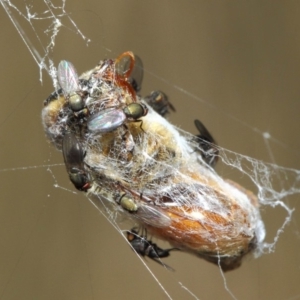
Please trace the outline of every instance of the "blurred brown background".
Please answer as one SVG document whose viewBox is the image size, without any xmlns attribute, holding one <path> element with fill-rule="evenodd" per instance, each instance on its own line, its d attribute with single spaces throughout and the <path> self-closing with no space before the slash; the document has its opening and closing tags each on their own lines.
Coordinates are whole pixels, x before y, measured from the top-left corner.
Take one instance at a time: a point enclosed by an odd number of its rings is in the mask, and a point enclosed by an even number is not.
<svg viewBox="0 0 300 300">
<path fill-rule="evenodd" d="M 132 50 L 142 58 L 145 69 L 143 96 L 155 89 L 164 90 L 178 111 L 170 116 L 171 121 L 189 132 L 196 133 L 193 123 L 194 118 L 202 119 L 222 147 L 265 161 L 300 170 L 300 138 L 299 134 L 300 92 L 300 1 L 170 1 L 125 1 L 73 0 L 66 3 L 66 9 L 83 33 L 92 40 L 88 48 L 65 17 L 61 20 L 64 25 L 58 36 L 52 57 L 56 65 L 62 58 L 73 62 L 79 73 L 94 66 L 101 58 L 114 57 L 127 50 Z M 43 72 L 43 83 L 39 83 L 39 69 L 2 8 L 0 12 L 1 64 L 1 80 L 0 139 L 1 143 L 0 170 L 1 201 L 0 206 L 0 299 L 166 299 L 165 295 L 119 234 L 80 193 L 70 193 L 74 188 L 68 181 L 64 166 L 48 168 L 44 165 L 62 163 L 62 155 L 46 142 L 42 127 L 40 115 L 43 101 L 53 90 L 51 79 Z M 298 194 L 285 199 L 290 206 L 296 208 L 292 221 L 281 236 L 274 252 L 255 260 L 246 260 L 240 269 L 225 274 L 228 287 L 238 299 L 300 299 L 300 207 Z M 189 288 L 199 299 L 231 299 L 217 267 L 184 253 L 172 253 L 171 258 L 164 260 L 177 271 L 172 274 L 153 262 L 147 264 L 174 299 L 194 299 L 178 282 Z M 268 229 L 270 242 L 285 216 L 282 210 L 263 208 L 262 213 Z M 42 32 L 49 24 L 49 20 L 34 23 L 44 44 L 50 37 Z M 23 28 L 40 52 L 41 48 L 28 25 L 19 18 Z M 222 171 L 224 177 L 233 179 L 243 184 L 245 177 Z M 43 1 L 30 1 L 36 11 L 46 10 Z M 270 140 L 269 150 L 260 132 L 269 132 L 275 140 Z M 282 178 L 290 184 L 298 178 L 295 174 L 290 178 Z M 24 166 L 24 170 L 12 170 Z M 67 189 L 55 188 L 55 184 Z"/>
</svg>

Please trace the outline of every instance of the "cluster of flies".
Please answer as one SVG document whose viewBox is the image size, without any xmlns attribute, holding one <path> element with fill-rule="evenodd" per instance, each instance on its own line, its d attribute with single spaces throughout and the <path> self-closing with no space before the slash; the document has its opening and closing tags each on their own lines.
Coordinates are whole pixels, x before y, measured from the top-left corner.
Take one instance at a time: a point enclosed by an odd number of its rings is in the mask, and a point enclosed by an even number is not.
<svg viewBox="0 0 300 300">
<path fill-rule="evenodd" d="M 44 126 L 49 137 L 58 148 L 62 149 L 65 164 L 70 180 L 77 190 L 89 193 L 93 190 L 94 179 L 96 171 L 91 169 L 85 161 L 86 153 L 82 141 L 85 135 L 106 136 L 112 136 L 118 130 L 122 129 L 122 137 L 126 142 L 124 147 L 132 150 L 134 144 L 128 136 L 130 136 L 131 124 L 138 124 L 133 130 L 138 130 L 140 136 L 147 130 L 143 128 L 143 121 L 147 116 L 150 109 L 164 118 L 171 110 L 176 111 L 166 95 L 160 91 L 154 91 L 146 97 L 142 98 L 139 94 L 143 77 L 143 68 L 141 59 L 131 52 L 124 52 L 116 60 L 108 59 L 100 62 L 96 68 L 83 74 L 79 77 L 72 63 L 64 60 L 59 63 L 57 71 L 58 80 L 60 87 L 45 100 L 44 105 L 46 109 L 43 113 Z M 139 226 L 127 231 L 127 239 L 135 251 L 142 256 L 146 256 L 170 269 L 166 264 L 162 263 L 160 259 L 169 256 L 171 250 L 189 250 L 189 241 L 173 242 L 174 247 L 169 249 L 162 249 L 152 242 L 147 236 L 147 224 L 140 222 Z M 193 137 L 193 142 L 205 168 L 213 169 L 218 159 L 218 149 L 215 141 L 207 129 L 199 120 L 195 120 L 195 125 L 199 133 Z M 136 214 L 139 208 L 130 195 L 139 194 L 133 190 L 129 195 L 128 188 L 120 187 L 120 192 L 114 202 L 130 214 Z M 229 261 L 226 256 L 222 267 L 225 271 L 236 268 L 240 263 L 240 258 L 237 254 L 232 261 L 229 254 Z M 57 133 L 49 133 L 48 129 L 53 125 L 57 125 L 58 120 L 66 120 L 62 129 Z M 220 259 L 211 258 L 217 254 L 208 250 L 203 257 L 209 261 L 220 264 Z M 116 93 L 115 99 L 111 99 L 110 95 L 106 97 L 106 92 L 114 85 L 122 92 Z M 186 225 L 178 234 L 191 229 L 187 226 L 194 226 L 199 220 L 192 220 L 190 216 L 181 215 L 184 221 L 191 219 L 192 225 Z M 168 237 L 167 231 L 157 235 L 172 243 L 174 237 Z M 255 238 L 253 238 L 246 248 L 241 257 L 253 248 Z M 103 101 L 96 102 L 91 100 L 97 94 Z M 167 217 L 172 218 L 172 214 L 166 210 Z M 138 197 L 142 200 L 146 198 L 140 193 Z M 63 115 L 62 111 L 68 111 L 67 115 Z M 117 181 L 112 187 L 120 185 Z M 102 180 L 100 173 L 97 180 Z M 92 83 L 97 80 L 97 85 Z M 215 219 L 217 223 L 222 221 Z"/>
</svg>

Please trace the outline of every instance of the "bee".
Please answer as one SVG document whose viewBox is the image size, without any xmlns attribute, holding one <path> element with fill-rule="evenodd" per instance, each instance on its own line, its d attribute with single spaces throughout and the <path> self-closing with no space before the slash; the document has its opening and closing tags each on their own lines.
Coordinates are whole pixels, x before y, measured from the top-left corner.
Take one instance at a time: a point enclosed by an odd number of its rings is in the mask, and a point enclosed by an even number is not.
<svg viewBox="0 0 300 300">
<path fill-rule="evenodd" d="M 214 166 L 217 160 L 218 153 L 215 141 L 200 121 L 194 122 L 200 133 L 196 137 L 182 131 L 167 121 L 163 116 L 173 107 L 160 91 L 143 99 L 138 93 L 142 84 L 141 60 L 128 50 L 115 59 L 102 60 L 96 67 L 78 77 L 71 64 L 62 63 L 63 69 L 58 71 L 59 82 L 63 92 L 50 95 L 51 101 L 45 101 L 42 113 L 42 119 L 46 134 L 57 149 L 62 150 L 67 170 L 71 181 L 78 190 L 83 190 L 92 199 L 127 217 L 150 234 L 168 242 L 175 248 L 195 255 L 219 266 L 225 271 L 237 268 L 246 254 L 251 253 L 260 254 L 265 234 L 264 225 L 260 216 L 258 200 L 254 194 L 236 183 L 222 178 L 211 168 L 206 165 Z M 129 241 L 139 254 L 150 256 L 169 254 L 170 249 L 164 250 L 149 242 L 145 236 L 135 232 Z M 81 104 L 74 109 L 71 98 L 81 96 Z M 89 111 L 84 117 L 78 117 L 73 114 L 79 109 Z"/>
</svg>

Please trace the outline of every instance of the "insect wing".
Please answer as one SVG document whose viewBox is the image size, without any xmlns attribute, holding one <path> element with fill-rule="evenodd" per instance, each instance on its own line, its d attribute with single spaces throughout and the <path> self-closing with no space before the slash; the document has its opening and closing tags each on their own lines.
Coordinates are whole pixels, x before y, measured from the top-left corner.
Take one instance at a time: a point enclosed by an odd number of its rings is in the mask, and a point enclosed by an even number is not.
<svg viewBox="0 0 300 300">
<path fill-rule="evenodd" d="M 172 220 L 164 210 L 156 206 L 144 203 L 143 204 L 139 203 L 139 207 L 137 212 L 133 215 L 134 219 L 138 222 L 141 222 L 148 225 L 159 228 L 165 228 L 171 225 Z"/>
<path fill-rule="evenodd" d="M 210 143 L 216 143 L 214 139 L 202 122 L 198 120 L 195 120 L 194 123 L 200 134 L 198 137 Z"/>
<path fill-rule="evenodd" d="M 116 72 L 120 75 L 126 77 L 124 78 L 129 78 L 134 68 L 135 61 L 135 57 L 133 53 L 129 51 L 121 54 L 116 60 L 115 64 Z"/>
<path fill-rule="evenodd" d="M 126 116 L 123 110 L 112 108 L 108 108 L 110 109 L 103 110 L 89 118 L 88 123 L 88 127 L 89 131 L 94 132 L 98 132 L 102 133 L 109 132 L 114 130 L 123 124 L 126 119 Z"/>
<path fill-rule="evenodd" d="M 218 148 L 216 147 L 216 143 L 214 139 L 202 122 L 198 120 L 195 120 L 194 123 L 200 134 L 196 136 L 196 140 L 198 143 L 201 153 L 203 159 L 206 163 L 212 167 L 214 167 L 218 160 L 218 156 L 219 152 Z"/>
<path fill-rule="evenodd" d="M 65 164 L 69 175 L 69 178 L 76 188 L 81 191 L 87 191 L 91 187 L 89 177 L 85 170 L 83 161 L 84 159 L 84 153 L 80 143 L 79 142 L 76 137 L 73 133 L 67 132 L 63 139 L 62 147 Z"/>
<path fill-rule="evenodd" d="M 80 143 L 78 141 L 76 137 L 73 133 L 69 132 L 67 132 L 64 137 L 63 140 L 62 148 L 64 159 L 65 164 L 67 169 L 67 171 L 71 171 L 74 168 L 83 169 L 83 167 L 84 153 Z"/>
<path fill-rule="evenodd" d="M 142 89 L 141 88 L 143 77 L 143 65 L 142 61 L 139 56 L 135 55 L 135 63 L 132 71 L 128 80 L 136 92 L 138 92 Z"/>
<path fill-rule="evenodd" d="M 75 68 L 72 63 L 69 62 L 65 60 L 63 60 L 59 63 L 58 68 L 58 80 L 60 85 L 66 94 L 70 94 L 75 91 L 78 90 L 78 75 Z"/>
</svg>

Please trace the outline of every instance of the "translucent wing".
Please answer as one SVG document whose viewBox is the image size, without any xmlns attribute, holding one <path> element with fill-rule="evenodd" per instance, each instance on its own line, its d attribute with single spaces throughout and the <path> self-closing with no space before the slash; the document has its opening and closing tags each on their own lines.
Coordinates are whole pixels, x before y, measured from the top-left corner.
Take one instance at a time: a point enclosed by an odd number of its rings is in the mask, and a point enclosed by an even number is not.
<svg viewBox="0 0 300 300">
<path fill-rule="evenodd" d="M 141 88 L 143 77 L 143 65 L 142 61 L 139 56 L 135 55 L 135 63 L 132 71 L 128 80 L 136 92 L 138 92 L 142 89 Z"/>
<path fill-rule="evenodd" d="M 59 63 L 58 68 L 58 80 L 61 87 L 64 91 L 66 94 L 70 94 L 78 90 L 78 75 L 75 68 L 72 63 L 69 62 L 65 60 L 63 60 Z"/>
<path fill-rule="evenodd" d="M 124 78 L 129 78 L 134 68 L 135 61 L 135 57 L 133 53 L 129 51 L 122 53 L 116 60 L 115 64 L 116 72 L 120 75 L 126 77 Z"/>
<path fill-rule="evenodd" d="M 75 135 L 73 133 L 67 132 L 64 137 L 63 139 L 62 150 L 64 158 L 64 161 L 68 172 L 73 168 L 83 169 L 84 167 L 83 161 L 84 159 L 84 155 L 83 150 Z"/>
<path fill-rule="evenodd" d="M 77 189 L 81 191 L 87 191 L 90 187 L 89 175 L 85 172 L 84 163 L 84 153 L 82 147 L 80 143 L 77 139 L 74 133 L 67 132 L 63 138 L 62 149 L 65 163 L 68 174 L 71 181 Z"/>
<path fill-rule="evenodd" d="M 93 132 L 97 132 L 101 133 L 110 132 L 114 130 L 123 124 L 126 119 L 126 116 L 122 109 L 118 109 L 112 108 L 108 108 L 108 109 L 101 111 L 98 113 L 89 118 L 88 123 L 87 123 L 89 131 Z"/>
<path fill-rule="evenodd" d="M 214 139 L 210 133 L 201 121 L 195 119 L 194 123 L 200 134 L 196 136 L 196 142 L 198 143 L 198 147 L 197 147 L 200 151 L 203 159 L 206 163 L 212 167 L 214 167 L 218 161 L 218 157 L 219 151 L 216 145 L 216 143 Z"/>
</svg>

